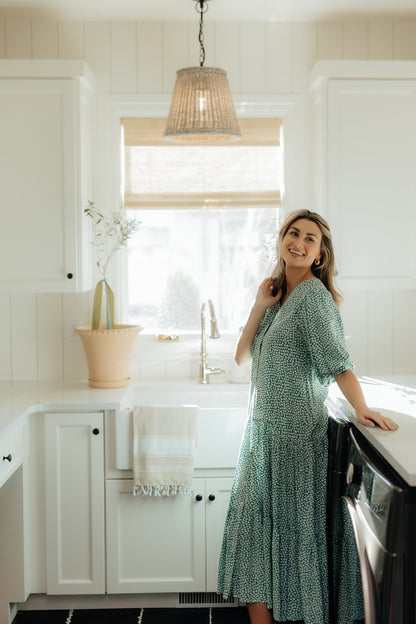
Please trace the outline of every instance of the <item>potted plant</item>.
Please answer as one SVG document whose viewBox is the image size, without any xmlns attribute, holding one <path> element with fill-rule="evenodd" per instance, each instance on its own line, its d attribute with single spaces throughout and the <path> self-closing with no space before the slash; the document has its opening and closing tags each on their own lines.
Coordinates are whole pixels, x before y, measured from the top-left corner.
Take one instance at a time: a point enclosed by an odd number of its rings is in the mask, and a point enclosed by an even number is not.
<svg viewBox="0 0 416 624">
<path fill-rule="evenodd" d="M 80 336 L 86 356 L 89 370 L 89 386 L 101 388 L 113 388 L 126 386 L 130 384 L 129 372 L 131 356 L 136 338 L 142 328 L 134 325 L 122 325 L 114 323 L 114 294 L 107 281 L 107 274 L 110 261 L 114 254 L 125 245 L 132 234 L 138 227 L 139 223 L 135 218 L 130 218 L 121 210 L 113 214 L 111 218 L 106 219 L 93 202 L 88 200 L 84 213 L 91 220 L 93 237 L 91 242 L 95 248 L 97 269 L 101 275 L 96 287 L 94 295 L 91 325 L 83 326 L 75 328 L 75 332 Z M 100 324 L 101 315 L 103 291 L 105 296 L 105 313 L 106 323 Z"/>
</svg>

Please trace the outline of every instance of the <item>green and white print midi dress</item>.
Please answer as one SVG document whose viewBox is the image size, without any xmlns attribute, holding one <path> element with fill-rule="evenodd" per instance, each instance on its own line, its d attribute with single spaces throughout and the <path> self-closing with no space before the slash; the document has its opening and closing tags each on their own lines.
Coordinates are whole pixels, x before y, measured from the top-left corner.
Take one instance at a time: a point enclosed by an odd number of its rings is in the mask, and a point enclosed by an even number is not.
<svg viewBox="0 0 416 624">
<path fill-rule="evenodd" d="M 260 324 L 252 346 L 252 369 L 248 418 L 243 438 L 226 521 L 219 567 L 218 591 L 226 597 L 231 595 L 245 602 L 266 602 L 277 621 L 304 620 L 305 624 L 328 624 L 327 557 L 325 529 L 328 443 L 327 436 L 328 414 L 324 404 L 330 383 L 336 375 L 352 367 L 345 339 L 341 316 L 329 292 L 320 280 L 313 277 L 300 283 L 282 306 L 278 303 L 267 310 Z"/>
</svg>

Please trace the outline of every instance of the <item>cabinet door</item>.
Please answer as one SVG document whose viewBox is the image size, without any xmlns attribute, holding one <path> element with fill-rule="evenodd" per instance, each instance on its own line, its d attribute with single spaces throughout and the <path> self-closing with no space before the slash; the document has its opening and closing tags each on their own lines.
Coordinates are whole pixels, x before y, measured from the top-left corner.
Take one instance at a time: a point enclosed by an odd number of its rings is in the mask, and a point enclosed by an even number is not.
<svg viewBox="0 0 416 624">
<path fill-rule="evenodd" d="M 28 471 L 25 463 L 25 452 L 24 439 L 25 431 L 23 426 L 19 426 L 13 431 L 0 434 L 0 578 L 0 623 L 9 623 L 9 603 L 16 602 L 24 602 L 28 595 L 28 559 L 27 492 L 26 487 Z"/>
<path fill-rule="evenodd" d="M 414 289 L 416 285 L 416 257 L 414 253 L 414 232 L 416 228 L 416 189 L 414 167 L 416 152 L 416 80 L 329 80 L 328 87 L 327 165 L 328 175 L 328 217 L 333 231 L 342 289 Z"/>
<path fill-rule="evenodd" d="M 103 413 L 47 413 L 45 417 L 46 518 L 47 528 L 47 594 L 96 594 L 105 592 L 104 494 L 103 419 Z"/>
<path fill-rule="evenodd" d="M 207 592 L 217 592 L 217 587 L 218 565 L 222 542 L 225 521 L 229 503 L 231 490 L 233 482 L 233 478 L 207 478 L 206 483 L 206 570 L 207 574 L 206 585 Z"/>
<path fill-rule="evenodd" d="M 1 171 L 0 202 L 3 212 L 3 223 L 0 232 L 0 289 L 39 292 L 72 292 L 90 287 L 84 281 L 82 256 L 83 248 L 82 234 L 84 229 L 82 207 L 87 202 L 80 187 L 85 181 L 84 168 L 81 162 L 85 152 L 85 101 L 82 97 L 79 79 L 0 79 L 0 153 Z"/>
<path fill-rule="evenodd" d="M 9 602 L 24 602 L 28 594 L 26 587 L 26 544 L 24 520 L 25 507 L 23 467 L 21 465 L 0 488 L 0 559 L 1 563 L 0 570 L 0 622 L 8 623 Z"/>
<path fill-rule="evenodd" d="M 146 497 L 133 495 L 133 482 L 129 480 L 107 480 L 106 485 L 107 555 L 107 593 L 205 591 L 205 479 L 194 479 L 192 496 Z"/>
</svg>

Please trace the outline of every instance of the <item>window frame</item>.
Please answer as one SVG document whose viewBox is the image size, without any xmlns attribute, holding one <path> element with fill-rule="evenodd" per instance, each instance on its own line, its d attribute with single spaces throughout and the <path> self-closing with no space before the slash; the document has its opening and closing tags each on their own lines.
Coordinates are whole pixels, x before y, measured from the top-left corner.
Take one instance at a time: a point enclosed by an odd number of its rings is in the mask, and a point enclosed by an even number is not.
<svg viewBox="0 0 416 624">
<path fill-rule="evenodd" d="M 100 184 L 89 184 L 89 198 L 93 197 L 105 215 L 109 215 L 122 205 L 122 157 L 123 149 L 120 130 L 122 117 L 167 117 L 169 110 L 171 94 L 151 95 L 97 95 L 96 151 L 97 165 L 94 177 Z M 258 96 L 251 94 L 240 94 L 233 97 L 234 105 L 238 117 L 269 118 L 282 118 L 283 143 L 285 138 L 285 120 L 298 103 L 300 96 L 292 95 L 267 94 Z M 127 252 L 123 249 L 115 257 L 109 272 L 109 280 L 115 293 L 115 314 L 119 323 L 127 320 Z M 286 168 L 286 157 L 283 149 L 283 167 Z M 284 189 L 282 189 L 282 208 L 284 208 Z"/>
</svg>

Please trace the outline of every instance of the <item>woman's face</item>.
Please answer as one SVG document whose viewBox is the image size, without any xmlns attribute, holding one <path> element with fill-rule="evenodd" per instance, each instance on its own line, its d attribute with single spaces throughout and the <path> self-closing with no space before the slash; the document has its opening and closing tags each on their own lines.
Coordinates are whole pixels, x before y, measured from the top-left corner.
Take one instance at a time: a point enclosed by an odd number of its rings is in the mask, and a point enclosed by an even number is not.
<svg viewBox="0 0 416 624">
<path fill-rule="evenodd" d="M 304 269 L 311 268 L 315 261 L 321 257 L 321 250 L 322 234 L 318 225 L 314 222 L 307 219 L 301 218 L 292 223 L 283 239 L 282 248 L 282 257 L 285 262 L 287 267 L 300 268 Z"/>
</svg>

